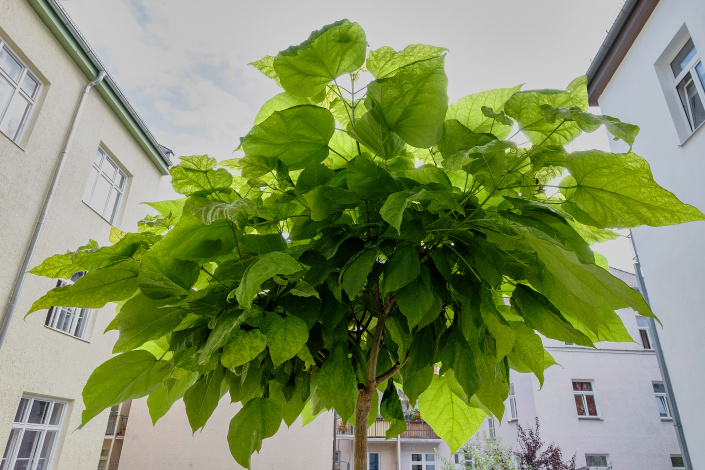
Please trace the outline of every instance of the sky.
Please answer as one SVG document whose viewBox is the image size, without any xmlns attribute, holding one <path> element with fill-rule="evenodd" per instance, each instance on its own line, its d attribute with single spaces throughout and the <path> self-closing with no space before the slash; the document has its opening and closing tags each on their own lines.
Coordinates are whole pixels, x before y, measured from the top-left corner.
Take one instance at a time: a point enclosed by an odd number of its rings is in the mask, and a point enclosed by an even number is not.
<svg viewBox="0 0 705 470">
<path fill-rule="evenodd" d="M 232 158 L 240 137 L 246 135 L 261 105 L 281 89 L 248 63 L 304 41 L 312 31 L 343 18 L 357 22 L 365 29 L 370 49 L 387 46 L 400 50 L 409 44 L 420 43 L 449 48 L 446 63 L 450 102 L 474 92 L 524 83 L 524 88 L 563 88 L 573 79 L 585 73 L 623 4 L 623 0 L 427 0 L 360 0 L 352 2 L 300 0 L 294 1 L 173 0 L 63 0 L 61 2 L 160 143 L 174 150 L 177 156 L 207 154 L 219 160 Z M 596 246 L 615 267 L 633 272 L 631 249 L 627 239 Z M 593 148 L 608 149 L 607 137 L 601 130 L 572 143 L 570 150 Z"/>
</svg>

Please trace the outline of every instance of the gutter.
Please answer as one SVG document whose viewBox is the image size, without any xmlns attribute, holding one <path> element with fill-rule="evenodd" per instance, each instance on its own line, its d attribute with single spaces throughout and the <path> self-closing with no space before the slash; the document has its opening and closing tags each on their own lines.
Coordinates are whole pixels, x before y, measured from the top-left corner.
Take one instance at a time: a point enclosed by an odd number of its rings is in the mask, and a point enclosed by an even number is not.
<svg viewBox="0 0 705 470">
<path fill-rule="evenodd" d="M 91 47 L 87 42 L 62 6 L 55 0 L 26 0 L 53 35 L 87 78 L 96 77 L 100 71 L 105 71 L 105 67 Z M 135 109 L 121 90 L 110 74 L 106 72 L 105 80 L 96 87 L 97 91 L 140 146 L 163 175 L 168 175 L 168 169 L 172 163 Z"/>
<path fill-rule="evenodd" d="M 667 393 L 667 399 L 673 415 L 673 423 L 684 463 L 687 470 L 693 470 L 685 435 L 670 376 L 665 360 L 658 333 L 655 320 L 649 316 L 648 321 L 651 334 L 658 363 Z M 647 304 L 651 307 L 648 295 L 642 273 L 638 254 L 632 231 L 630 229 L 630 236 L 635 256 L 635 261 L 634 266 L 639 289 Z"/>
<path fill-rule="evenodd" d="M 103 70 L 99 70 L 97 77 L 86 85 L 79 99 L 66 139 L 64 147 L 60 155 L 51 180 L 50 186 L 45 197 L 40 214 L 38 218 L 31 238 L 28 246 L 6 310 L 2 318 L 2 328 L 0 331 L 0 349 L 1 349 L 27 273 L 30 265 L 35 248 L 43 227 L 45 219 L 51 205 L 65 161 L 75 133 L 76 128 L 88 94 L 92 88 L 100 84 L 107 75 Z"/>
</svg>

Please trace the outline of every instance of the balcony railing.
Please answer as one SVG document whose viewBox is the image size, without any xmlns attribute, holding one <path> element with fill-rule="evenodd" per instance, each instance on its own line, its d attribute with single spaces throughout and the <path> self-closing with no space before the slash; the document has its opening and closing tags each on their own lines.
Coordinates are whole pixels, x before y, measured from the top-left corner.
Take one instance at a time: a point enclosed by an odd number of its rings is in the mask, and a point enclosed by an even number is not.
<svg viewBox="0 0 705 470">
<path fill-rule="evenodd" d="M 438 436 L 424 420 L 406 420 L 407 428 L 400 436 L 403 439 L 439 439 Z M 367 434 L 369 438 L 385 438 L 386 431 L 389 429 L 391 423 L 381 418 L 377 418 L 367 430 Z M 342 422 L 342 418 L 338 418 L 337 427 L 337 433 L 343 435 L 354 435 L 354 426 Z"/>
<path fill-rule="evenodd" d="M 106 436 L 124 437 L 126 430 L 128 415 L 124 415 L 110 414 L 106 430 Z"/>
<path fill-rule="evenodd" d="M 101 460 L 99 463 L 97 470 L 118 470 L 119 462 L 119 460 L 111 460 L 109 461 L 105 460 Z"/>
</svg>

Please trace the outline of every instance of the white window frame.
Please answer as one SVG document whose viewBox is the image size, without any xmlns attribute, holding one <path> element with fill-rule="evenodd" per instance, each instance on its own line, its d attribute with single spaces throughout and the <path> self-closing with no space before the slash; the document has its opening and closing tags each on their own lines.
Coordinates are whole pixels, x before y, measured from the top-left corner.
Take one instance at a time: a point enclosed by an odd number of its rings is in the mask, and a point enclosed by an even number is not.
<svg viewBox="0 0 705 470">
<path fill-rule="evenodd" d="M 509 399 L 509 407 L 510 413 L 508 421 L 518 421 L 518 413 L 516 403 L 516 397 L 515 393 L 514 384 L 510 382 L 508 401 Z"/>
<path fill-rule="evenodd" d="M 92 314 L 92 309 L 75 307 L 52 306 L 49 311 L 44 325 L 48 328 L 85 341 L 88 335 L 88 326 L 91 320 Z M 87 272 L 83 272 L 75 273 L 72 279 L 66 280 L 62 279 L 57 281 L 57 287 L 61 287 L 71 285 Z M 81 321 L 80 327 L 77 323 Z M 59 324 L 63 322 L 63 325 Z"/>
<path fill-rule="evenodd" d="M 585 456 L 586 462 L 586 466 L 591 470 L 609 469 L 609 468 L 611 464 L 610 463 L 609 454 L 586 454 Z M 606 465 L 607 466 L 593 467 L 589 466 L 587 462 L 588 458 L 589 457 L 605 457 Z"/>
<path fill-rule="evenodd" d="M 0 461 L 0 470 L 8 470 L 13 469 L 17 461 L 19 448 L 26 432 L 40 432 L 39 439 L 34 442 L 27 470 L 36 470 L 39 463 L 38 453 L 43 450 L 45 438 L 49 432 L 55 432 L 54 440 L 47 452 L 43 466 L 44 470 L 52 468 L 52 460 L 54 456 L 57 444 L 60 438 L 61 430 L 68 405 L 67 401 L 29 395 L 23 395 L 20 401 L 16 415 L 15 420 L 19 417 L 19 421 L 13 421 L 12 429 Z M 28 423 L 28 418 L 35 401 L 49 402 L 49 407 L 46 411 L 45 423 L 40 424 Z M 62 405 L 57 424 L 49 424 L 56 405 Z M 22 403 L 26 400 L 26 406 L 22 409 Z"/>
<path fill-rule="evenodd" d="M 381 453 L 379 452 L 368 452 L 367 455 L 367 470 L 371 470 L 370 465 L 370 455 L 373 454 L 377 454 L 377 458 L 378 466 L 379 470 L 383 469 L 382 468 L 381 457 Z"/>
<path fill-rule="evenodd" d="M 593 380 L 581 379 L 572 379 L 571 384 L 571 388 L 573 388 L 573 383 L 588 383 L 592 386 L 590 391 L 580 390 L 573 390 L 574 397 L 581 396 L 583 408 L 587 414 L 583 415 L 578 414 L 578 419 L 601 419 L 600 409 L 596 394 L 595 384 Z M 594 415 L 590 415 L 586 396 L 592 396 L 594 401 L 596 414 Z M 578 413 L 577 404 L 576 405 L 576 413 Z"/>
<path fill-rule="evenodd" d="M 15 99 L 25 99 L 29 104 L 16 131 L 14 136 L 8 135 L 1 131 L 0 132 L 14 142 L 19 143 L 23 136 L 29 120 L 35 108 L 43 86 L 42 82 L 18 56 L 0 35 L 0 51 L 4 50 L 19 64 L 22 69 L 19 77 L 16 82 L 10 75 L 0 68 L 0 77 L 6 80 L 14 89 L 11 97 L 6 106 L 0 109 L 0 124 L 2 124 L 6 113 Z M 36 82 L 37 86 L 31 96 L 21 87 L 27 75 Z"/>
<path fill-rule="evenodd" d="M 465 470 L 473 468 L 473 463 L 472 456 L 464 454 L 463 452 L 456 452 L 453 456 L 453 465 L 456 470 Z"/>
<path fill-rule="evenodd" d="M 682 455 L 678 454 L 671 454 L 671 461 L 672 469 L 677 470 L 684 470 L 685 468 L 685 464 L 682 466 L 675 466 L 675 464 L 673 462 L 673 458 L 681 458 L 682 460 Z"/>
<path fill-rule="evenodd" d="M 648 318 L 640 316 L 636 317 L 637 322 L 637 326 L 639 333 L 639 338 L 641 343 L 645 350 L 654 350 L 653 343 L 653 339 L 651 333 L 650 324 Z M 644 334 L 646 335 L 646 339 L 648 343 L 648 348 L 644 341 Z"/>
<path fill-rule="evenodd" d="M 84 202 L 111 224 L 114 223 L 120 208 L 128 182 L 128 176 L 119 163 L 113 158 L 108 153 L 104 148 L 99 147 L 93 160 L 90 174 L 83 197 Z M 92 202 L 97 184 L 101 177 L 111 186 L 105 200 L 100 208 L 100 201 Z M 104 163 L 107 161 L 115 170 L 112 176 L 106 170 Z M 108 206 L 114 191 L 117 192 L 117 197 L 112 209 Z"/>
<path fill-rule="evenodd" d="M 488 426 L 488 432 L 489 436 L 492 440 L 496 438 L 496 431 L 495 422 L 494 418 L 490 417 L 489 416 L 487 420 Z"/>
<path fill-rule="evenodd" d="M 664 392 L 657 392 L 654 388 L 654 393 L 657 403 L 657 410 L 658 408 L 658 404 L 661 403 L 666 411 L 666 415 L 664 416 L 659 413 L 660 417 L 664 420 L 668 420 L 672 419 L 670 404 L 667 392 L 664 383 L 659 381 L 652 382 L 652 386 L 659 385 L 663 388 Z"/>
<path fill-rule="evenodd" d="M 681 93 L 680 86 L 681 82 L 690 74 L 690 81 L 685 84 L 684 89 L 691 82 L 694 84 L 702 105 L 705 109 L 705 92 L 704 85 L 700 79 L 696 69 L 698 65 L 702 63 L 697 49 L 693 43 L 693 47 L 695 54 L 677 75 L 674 75 L 671 65 L 678 55 L 690 40 L 691 42 L 693 38 L 689 36 L 681 47 L 676 50 L 668 64 L 669 71 L 673 79 L 673 86 L 680 101 L 682 111 L 689 126 L 689 132 L 692 134 L 704 124 L 705 120 L 695 126 L 694 118 L 691 114 L 687 93 L 685 94 Z M 705 67 L 705 64 L 701 66 Z"/>
<path fill-rule="evenodd" d="M 414 470 L 414 466 L 420 466 L 423 468 L 420 470 L 427 470 L 427 466 L 433 466 L 434 470 L 439 470 L 436 454 L 432 452 L 412 452 L 410 455 L 411 466 L 410 469 Z M 413 461 L 414 455 L 420 455 L 423 459 L 420 461 Z M 425 460 L 428 455 L 433 456 L 433 460 Z"/>
</svg>

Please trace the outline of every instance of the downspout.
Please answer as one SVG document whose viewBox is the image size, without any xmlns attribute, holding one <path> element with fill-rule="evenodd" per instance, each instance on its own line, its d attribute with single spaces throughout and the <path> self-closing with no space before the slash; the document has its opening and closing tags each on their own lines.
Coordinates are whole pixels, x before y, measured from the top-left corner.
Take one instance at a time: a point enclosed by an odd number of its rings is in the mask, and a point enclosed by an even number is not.
<svg viewBox="0 0 705 470">
<path fill-rule="evenodd" d="M 2 329 L 0 332 L 0 349 L 1 349 L 20 293 L 26 276 L 26 273 L 29 268 L 36 245 L 44 224 L 45 219 L 53 199 L 64 164 L 76 130 L 78 121 L 88 94 L 91 89 L 102 82 L 106 75 L 103 70 L 99 70 L 97 78 L 86 85 L 79 99 L 63 149 L 60 155 L 55 169 L 52 178 L 50 186 L 44 200 L 40 214 L 38 218 L 21 267 L 6 309 L 2 319 Z"/>
<path fill-rule="evenodd" d="M 669 372 L 665 361 L 657 329 L 655 320 L 649 317 L 648 320 L 658 364 L 661 371 L 662 377 L 667 393 L 667 398 L 672 411 L 673 423 L 684 463 L 687 470 L 693 470 L 685 436 Z M 630 236 L 635 256 L 635 260 L 634 267 L 639 289 L 647 304 L 651 306 L 641 270 L 639 258 L 632 231 L 630 229 Z"/>
</svg>

